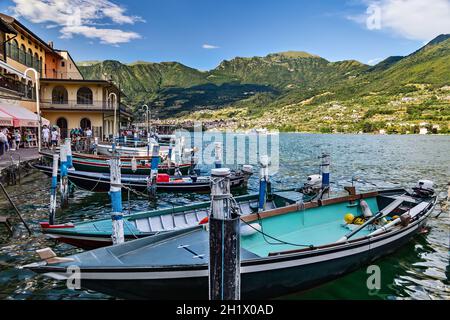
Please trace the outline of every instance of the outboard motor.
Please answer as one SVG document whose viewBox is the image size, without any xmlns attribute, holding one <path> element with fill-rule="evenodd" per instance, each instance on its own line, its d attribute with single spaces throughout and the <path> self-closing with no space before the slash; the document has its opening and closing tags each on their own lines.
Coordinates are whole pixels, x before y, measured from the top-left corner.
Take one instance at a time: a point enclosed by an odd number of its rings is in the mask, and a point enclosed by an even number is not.
<svg viewBox="0 0 450 320">
<path fill-rule="evenodd" d="M 316 193 L 321 189 L 322 185 L 322 175 L 318 174 L 314 174 L 316 175 L 312 175 L 308 176 L 307 180 L 304 184 L 302 191 L 303 194 L 312 194 Z"/>
<path fill-rule="evenodd" d="M 243 165 L 241 170 L 244 176 L 245 182 L 246 183 L 247 183 L 251 175 L 252 177 L 253 173 L 253 166 L 251 165 Z"/>
<path fill-rule="evenodd" d="M 429 180 L 419 180 L 416 186 L 412 188 L 416 196 L 424 198 L 431 197 L 433 196 L 435 192 L 434 187 L 434 182 Z"/>
</svg>

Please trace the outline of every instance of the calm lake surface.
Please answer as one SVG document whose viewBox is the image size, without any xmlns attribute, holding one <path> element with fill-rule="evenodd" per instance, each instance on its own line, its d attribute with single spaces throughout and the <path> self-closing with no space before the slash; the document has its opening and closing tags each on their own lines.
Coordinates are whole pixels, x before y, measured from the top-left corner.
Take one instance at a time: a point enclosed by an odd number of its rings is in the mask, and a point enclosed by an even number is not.
<svg viewBox="0 0 450 320">
<path fill-rule="evenodd" d="M 329 135 L 295 134 L 280 134 L 279 139 L 280 148 L 279 171 L 272 179 L 274 189 L 300 186 L 308 175 L 318 173 L 319 156 L 323 150 L 329 152 L 332 158 L 331 173 L 332 188 L 335 193 L 342 192 L 344 186 L 350 185 L 353 177 L 359 177 L 355 185 L 359 191 L 395 187 L 411 187 L 421 178 L 431 179 L 436 183 L 440 201 L 428 222 L 429 232 L 416 238 L 394 254 L 376 262 L 381 270 L 381 290 L 371 293 L 366 286 L 368 275 L 365 268 L 311 290 L 283 297 L 283 299 L 450 299 L 450 269 L 449 264 L 450 216 L 446 202 L 450 179 L 450 136 L 415 136 Z M 7 237 L 4 229 L 0 229 L 0 299 L 114 299 L 98 293 L 86 291 L 72 291 L 65 288 L 64 283 L 51 280 L 24 270 L 18 270 L 17 266 L 37 261 L 36 249 L 50 247 L 61 257 L 82 251 L 47 239 L 40 233 L 39 222 L 47 219 L 50 179 L 37 171 L 22 180 L 22 184 L 8 189 L 34 232 L 30 238 L 23 227 L 18 225 L 18 232 L 12 237 Z M 70 201 L 70 209 L 58 212 L 57 223 L 84 221 L 101 217 L 109 217 L 110 208 L 108 196 L 104 194 L 94 194 L 77 189 Z M 208 195 L 167 195 L 161 194 L 155 206 L 161 208 L 175 202 L 179 204 L 208 199 Z M 124 210 L 132 212 L 147 210 L 155 207 L 146 200 L 133 197 L 128 201 L 124 195 Z M 0 195 L 0 214 L 15 215 Z M 251 178 L 249 191 L 257 191 L 258 179 L 256 174 Z"/>
</svg>

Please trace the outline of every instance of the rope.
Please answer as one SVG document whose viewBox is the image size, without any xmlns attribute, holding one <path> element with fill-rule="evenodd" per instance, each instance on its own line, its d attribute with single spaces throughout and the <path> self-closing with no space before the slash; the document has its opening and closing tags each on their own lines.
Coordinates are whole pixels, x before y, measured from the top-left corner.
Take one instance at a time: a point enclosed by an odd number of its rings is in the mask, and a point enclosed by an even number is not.
<svg viewBox="0 0 450 320">
<path fill-rule="evenodd" d="M 314 246 L 312 245 L 298 244 L 285 241 L 274 237 L 264 232 L 264 230 L 261 217 L 259 211 L 257 214 L 258 218 L 258 222 L 261 227 L 261 230 L 259 230 L 251 225 L 251 224 L 245 221 L 241 218 L 240 220 L 253 229 L 258 232 L 261 233 L 265 242 L 271 245 L 280 245 L 284 244 L 293 246 L 314 248 Z M 234 206 L 232 206 L 233 210 L 238 213 L 239 216 L 243 216 L 240 208 L 236 200 L 232 195 L 231 198 L 230 198 L 234 204 Z M 277 241 L 278 243 L 269 242 L 266 238 L 266 237 L 271 239 Z"/>
</svg>

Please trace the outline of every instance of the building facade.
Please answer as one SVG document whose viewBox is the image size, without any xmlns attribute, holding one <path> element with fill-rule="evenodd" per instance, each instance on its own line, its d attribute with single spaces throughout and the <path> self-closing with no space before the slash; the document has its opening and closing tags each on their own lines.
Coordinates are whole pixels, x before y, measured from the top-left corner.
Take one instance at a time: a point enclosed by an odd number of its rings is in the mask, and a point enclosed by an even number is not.
<svg viewBox="0 0 450 320">
<path fill-rule="evenodd" d="M 92 128 L 95 135 L 101 138 L 107 138 L 114 133 L 114 110 L 117 105 L 117 126 L 131 122 L 132 110 L 120 103 L 123 95 L 118 88 L 112 81 L 98 80 L 85 80 L 82 74 L 68 51 L 55 49 L 52 42 L 45 42 L 14 18 L 0 13 L 0 44 L 0 87 L 6 92 L 11 91 L 7 101 L 3 100 L 4 106 L 13 99 L 22 107 L 36 113 L 37 111 L 35 96 L 34 77 L 30 71 L 25 78 L 24 73 L 29 67 L 37 70 L 39 78 L 41 115 L 50 121 L 50 125 L 55 125 L 61 128 L 61 137 L 67 137 L 72 128 Z M 2 102 L 2 91 L 0 91 L 0 105 Z"/>
<path fill-rule="evenodd" d="M 92 128 L 95 136 L 107 138 L 114 133 L 114 110 L 116 107 L 116 101 L 120 99 L 121 94 L 117 87 L 111 82 L 102 80 L 53 79 L 41 79 L 41 109 L 46 118 L 53 124 L 57 125 L 61 130 L 62 137 L 66 137 L 71 128 Z M 124 113 L 117 104 L 117 109 L 116 114 L 118 118 L 117 123 Z"/>
</svg>

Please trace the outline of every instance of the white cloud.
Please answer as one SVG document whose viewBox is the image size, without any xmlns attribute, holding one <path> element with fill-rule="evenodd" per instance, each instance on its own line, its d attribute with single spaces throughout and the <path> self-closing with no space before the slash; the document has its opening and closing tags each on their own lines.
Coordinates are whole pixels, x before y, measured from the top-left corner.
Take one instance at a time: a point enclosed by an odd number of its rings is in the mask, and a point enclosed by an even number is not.
<svg viewBox="0 0 450 320">
<path fill-rule="evenodd" d="M 18 17 L 22 17 L 34 23 L 48 23 L 48 27 L 60 26 L 61 38 L 70 38 L 74 35 L 81 35 L 91 39 L 99 39 L 101 43 L 116 45 L 120 43 L 125 43 L 142 37 L 138 33 L 119 29 L 105 28 L 98 28 L 98 26 L 104 24 L 103 21 L 108 19 L 117 24 L 133 24 L 137 22 L 145 22 L 141 17 L 126 15 L 126 9 L 113 3 L 108 0 L 12 0 L 14 5 L 11 9 L 14 15 Z"/>
<path fill-rule="evenodd" d="M 450 33 L 450 0 L 387 0 L 371 1 L 364 0 L 368 5 L 367 12 L 358 16 L 353 16 L 348 18 L 359 23 L 365 24 L 368 29 L 373 30 L 386 30 L 391 31 L 398 35 L 408 39 L 415 40 L 428 41 L 441 34 L 446 33 Z"/>
<path fill-rule="evenodd" d="M 204 49 L 217 49 L 221 47 L 209 44 L 203 44 L 202 47 Z"/>
<path fill-rule="evenodd" d="M 383 60 L 383 58 L 375 58 L 373 59 L 372 59 L 367 62 L 368 64 L 373 66 L 374 65 L 375 65 Z"/>
</svg>

